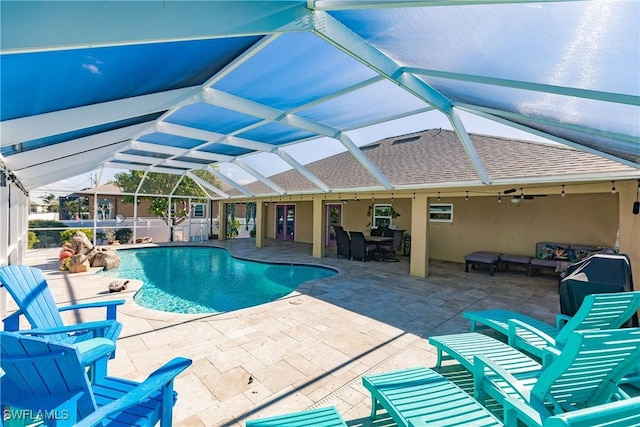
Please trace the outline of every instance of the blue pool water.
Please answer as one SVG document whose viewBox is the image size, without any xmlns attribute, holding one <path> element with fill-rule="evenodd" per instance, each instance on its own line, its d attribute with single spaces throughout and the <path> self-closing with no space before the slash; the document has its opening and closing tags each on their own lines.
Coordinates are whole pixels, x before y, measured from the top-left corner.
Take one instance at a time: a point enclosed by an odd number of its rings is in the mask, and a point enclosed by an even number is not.
<svg viewBox="0 0 640 427">
<path fill-rule="evenodd" d="M 98 274 L 114 277 L 141 280 L 144 286 L 134 295 L 134 300 L 142 306 L 158 310 L 177 313 L 208 313 L 225 312 L 258 305 L 278 299 L 292 293 L 301 283 L 311 280 L 326 278 L 336 274 L 335 270 L 323 267 L 303 265 L 266 263 L 244 260 L 232 257 L 226 250 L 217 248 L 187 247 L 163 247 L 126 250 L 118 251 L 121 261 L 120 268 L 102 271 Z"/>
</svg>

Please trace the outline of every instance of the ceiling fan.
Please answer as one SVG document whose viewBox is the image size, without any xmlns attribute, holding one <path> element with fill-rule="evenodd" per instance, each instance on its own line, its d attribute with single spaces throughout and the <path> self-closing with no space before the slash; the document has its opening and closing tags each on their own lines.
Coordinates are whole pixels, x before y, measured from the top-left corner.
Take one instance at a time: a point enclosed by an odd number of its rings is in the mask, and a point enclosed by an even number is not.
<svg viewBox="0 0 640 427">
<path fill-rule="evenodd" d="M 537 197 L 547 197 L 547 195 L 545 194 L 524 194 L 523 188 L 520 188 L 520 195 L 513 195 L 511 199 L 512 203 L 516 204 L 520 202 L 520 200 L 532 200 L 536 198 Z M 503 191 L 505 195 L 514 193 L 518 190 L 514 188 L 510 189 Z"/>
</svg>

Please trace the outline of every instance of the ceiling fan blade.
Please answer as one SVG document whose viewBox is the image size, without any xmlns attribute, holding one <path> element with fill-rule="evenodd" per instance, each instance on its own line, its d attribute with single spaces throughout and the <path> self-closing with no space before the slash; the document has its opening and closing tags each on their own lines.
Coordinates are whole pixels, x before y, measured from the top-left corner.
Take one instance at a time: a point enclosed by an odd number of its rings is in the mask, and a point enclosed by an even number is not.
<svg viewBox="0 0 640 427">
<path fill-rule="evenodd" d="M 505 194 L 510 194 L 516 191 L 518 191 L 514 188 L 506 190 L 502 193 Z"/>
</svg>

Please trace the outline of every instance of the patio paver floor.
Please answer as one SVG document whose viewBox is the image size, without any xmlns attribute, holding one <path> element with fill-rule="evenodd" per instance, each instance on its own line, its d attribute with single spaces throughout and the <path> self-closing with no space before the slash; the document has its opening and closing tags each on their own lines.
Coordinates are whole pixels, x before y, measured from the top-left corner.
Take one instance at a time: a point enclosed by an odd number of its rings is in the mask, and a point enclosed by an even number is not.
<svg viewBox="0 0 640 427">
<path fill-rule="evenodd" d="M 217 315 L 188 315 L 165 313 L 141 308 L 130 299 L 142 283 L 136 282 L 123 293 L 108 293 L 107 286 L 112 279 L 95 275 L 96 268 L 88 273 L 71 274 L 57 271 L 57 249 L 28 250 L 26 263 L 43 269 L 59 305 L 110 298 L 127 300 L 118 313 L 123 326 L 116 358 L 109 363 L 109 374 L 141 381 L 156 368 L 175 356 L 192 357 L 193 365 L 176 380 L 175 387 L 180 396 L 174 410 L 174 424 L 178 426 L 243 426 L 247 419 L 331 405 L 335 405 L 350 426 L 370 426 L 370 397 L 361 384 L 361 375 L 421 365 L 435 366 L 435 351 L 427 342 L 428 336 L 469 331 L 468 322 L 462 318 L 462 311 L 498 308 L 517 310 L 553 324 L 555 313 L 559 312 L 557 277 L 550 275 L 531 277 L 517 271 L 498 273 L 492 276 L 483 270 L 464 272 L 464 264 L 431 260 L 429 278 L 410 277 L 408 258 L 401 255 L 398 263 L 349 261 L 328 253 L 323 259 L 312 258 L 310 244 L 266 240 L 264 248 L 255 248 L 253 239 L 211 241 L 203 244 L 227 247 L 233 255 L 261 260 L 311 263 L 336 267 L 341 273 L 330 278 L 302 284 L 294 294 L 273 303 Z M 70 312 L 69 321 L 101 319 L 101 312 L 80 317 Z M 9 312 L 16 308 L 9 300 Z"/>
</svg>

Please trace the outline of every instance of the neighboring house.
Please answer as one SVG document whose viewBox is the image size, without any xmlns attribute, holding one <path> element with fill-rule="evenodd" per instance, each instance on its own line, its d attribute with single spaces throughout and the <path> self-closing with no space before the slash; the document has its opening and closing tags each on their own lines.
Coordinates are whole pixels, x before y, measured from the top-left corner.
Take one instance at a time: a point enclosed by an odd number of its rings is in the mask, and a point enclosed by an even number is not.
<svg viewBox="0 0 640 427">
<path fill-rule="evenodd" d="M 285 191 L 309 194 L 280 195 L 259 180 L 246 186 L 263 206 L 262 236 L 314 243 L 314 255 L 322 256 L 325 245 L 332 244 L 332 226 L 341 225 L 347 230 L 367 231 L 376 222 L 390 222 L 412 236 L 412 265 L 415 260 L 413 254 L 422 245 L 416 257 L 462 262 L 465 254 L 478 250 L 497 251 L 514 254 L 533 255 L 536 241 L 557 241 L 611 247 L 618 246 L 635 258 L 635 263 L 640 267 L 640 227 L 637 216 L 632 214 L 632 205 L 637 193 L 638 170 L 595 155 L 563 146 L 477 135 L 470 135 L 492 184 L 482 184 L 467 154 L 453 131 L 434 129 L 390 138 L 361 147 L 364 153 L 392 183 L 394 190 L 387 190 L 347 151 L 304 166 L 333 191 L 324 195 L 311 181 L 295 170 L 290 170 L 268 178 Z M 314 224 L 314 202 L 324 204 L 322 224 Z M 223 188 L 230 196 L 242 199 L 241 194 L 232 188 Z M 389 206 L 400 216 L 391 218 Z M 321 232 L 314 234 L 314 227 L 322 228 Z M 323 235 L 322 240 L 314 240 L 315 235 Z"/>
</svg>

